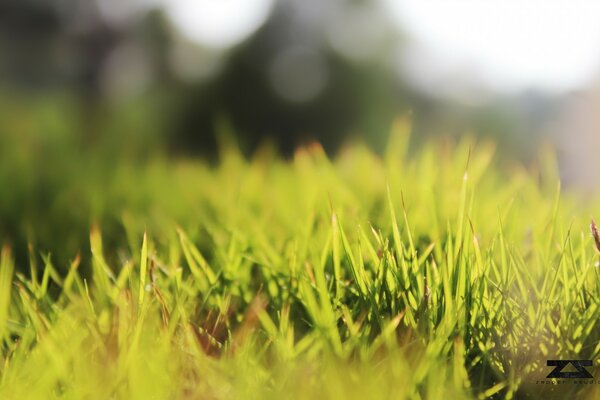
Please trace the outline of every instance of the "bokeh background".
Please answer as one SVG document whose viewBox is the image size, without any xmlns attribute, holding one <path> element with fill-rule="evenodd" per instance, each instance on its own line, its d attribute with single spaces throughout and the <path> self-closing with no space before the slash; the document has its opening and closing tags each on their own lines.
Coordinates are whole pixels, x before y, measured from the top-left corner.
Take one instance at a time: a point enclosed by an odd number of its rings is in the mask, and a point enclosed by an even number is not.
<svg viewBox="0 0 600 400">
<path fill-rule="evenodd" d="M 332 156 L 348 141 L 363 140 L 376 152 L 383 152 L 390 127 L 395 117 L 410 115 L 415 143 L 433 136 L 481 135 L 497 141 L 499 158 L 531 162 L 540 147 L 550 143 L 556 147 L 564 186 L 593 190 L 600 185 L 600 61 L 600 5 L 587 1 L 456 1 L 228 0 L 3 0 L 0 7 L 0 236 L 9 243 L 30 242 L 39 236 L 49 249 L 61 235 L 60 226 L 77 226 L 85 236 L 90 224 L 76 224 L 96 208 L 80 194 L 60 197 L 64 181 L 83 186 L 90 179 L 111 181 L 111 165 L 119 160 L 141 161 L 157 157 L 194 158 L 216 162 L 220 141 L 235 140 L 248 157 L 266 142 L 288 157 L 300 145 L 317 139 Z"/>
<path fill-rule="evenodd" d="M 123 142 L 159 143 L 171 151 L 211 157 L 215 149 L 215 133 L 221 121 L 228 121 L 249 153 L 263 140 L 270 137 L 284 153 L 310 139 L 320 140 L 331 153 L 349 136 L 359 136 L 380 152 L 384 145 L 391 118 L 411 111 L 417 136 L 435 134 L 456 135 L 468 132 L 493 136 L 519 158 L 535 149 L 537 136 L 555 132 L 562 121 L 583 132 L 587 129 L 578 113 L 593 114 L 595 85 L 600 69 L 600 7 L 589 2 L 544 2 L 412 1 L 221 0 L 4 0 L 0 5 L 0 80 L 3 106 L 2 133 L 17 131 L 12 118 L 33 120 L 40 130 L 71 129 L 89 143 L 105 135 L 116 135 Z M 61 128 L 45 126 L 37 112 L 53 114 Z M 568 121 L 570 115 L 579 122 Z"/>
</svg>

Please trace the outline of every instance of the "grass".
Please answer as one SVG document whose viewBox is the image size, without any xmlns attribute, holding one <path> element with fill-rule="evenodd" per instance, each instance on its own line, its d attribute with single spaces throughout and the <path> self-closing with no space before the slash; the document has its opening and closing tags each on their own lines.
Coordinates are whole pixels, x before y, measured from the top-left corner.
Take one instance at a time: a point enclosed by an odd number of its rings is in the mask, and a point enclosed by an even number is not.
<svg viewBox="0 0 600 400">
<path fill-rule="evenodd" d="M 538 163 L 527 168 L 495 162 L 493 145 L 466 139 L 457 144 L 433 141 L 409 153 L 409 124 L 401 119 L 394 125 L 386 154 L 380 158 L 358 143 L 349 145 L 331 161 L 317 144 L 299 149 L 291 160 L 282 160 L 267 145 L 248 161 L 232 146 L 224 146 L 217 165 L 155 157 L 141 163 L 117 162 L 107 165 L 72 151 L 56 157 L 47 175 L 45 201 L 30 199 L 44 169 L 24 152 L 6 150 L 4 163 L 18 172 L 0 179 L 3 193 L 12 182 L 16 188 L 0 206 L 0 215 L 9 223 L 0 263 L 0 338 L 2 345 L 0 392 L 1 399 L 224 399 L 405 398 L 412 399 L 539 398 L 598 397 L 597 385 L 539 384 L 550 371 L 546 359 L 597 359 L 600 350 L 598 254 L 587 225 L 599 202 L 560 189 L 556 165 L 550 152 L 541 152 Z M 20 257 L 24 241 L 32 242 L 26 258 Z"/>
</svg>

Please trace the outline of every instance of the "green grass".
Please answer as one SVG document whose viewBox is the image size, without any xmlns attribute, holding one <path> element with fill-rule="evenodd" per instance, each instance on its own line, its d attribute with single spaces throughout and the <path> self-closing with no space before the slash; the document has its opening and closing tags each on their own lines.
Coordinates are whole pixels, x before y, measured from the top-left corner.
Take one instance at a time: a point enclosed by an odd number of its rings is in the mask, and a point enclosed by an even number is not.
<svg viewBox="0 0 600 400">
<path fill-rule="evenodd" d="M 543 152 L 535 166 L 503 165 L 495 161 L 493 145 L 466 139 L 459 143 L 431 142 L 409 153 L 409 125 L 401 120 L 393 127 L 387 153 L 380 158 L 358 143 L 350 145 L 331 161 L 317 144 L 299 149 L 291 160 L 282 160 L 267 145 L 248 161 L 232 146 L 224 146 L 217 165 L 155 157 L 146 161 L 105 163 L 72 150 L 55 157 L 49 171 L 23 151 L 5 151 L 5 164 L 17 172 L 0 176 L 4 202 L 0 203 L 0 215 L 11 224 L 5 231 L 6 242 L 0 262 L 0 339 L 2 344 L 0 399 L 227 399 L 336 398 L 355 399 L 568 398 L 600 395 L 595 385 L 537 385 L 550 372 L 546 359 L 597 359 L 600 352 L 598 255 L 587 225 L 600 202 L 560 190 L 557 169 L 550 152 Z M 48 185 L 43 200 L 30 198 L 41 183 Z M 18 255 L 25 241 L 33 243 L 27 259 Z"/>
</svg>

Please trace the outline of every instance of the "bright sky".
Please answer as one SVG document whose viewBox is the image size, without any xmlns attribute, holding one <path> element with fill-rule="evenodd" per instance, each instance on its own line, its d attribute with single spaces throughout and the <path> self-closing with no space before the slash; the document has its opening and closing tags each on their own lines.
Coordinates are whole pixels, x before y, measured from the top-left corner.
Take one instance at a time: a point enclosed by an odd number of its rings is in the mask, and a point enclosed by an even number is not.
<svg viewBox="0 0 600 400">
<path fill-rule="evenodd" d="M 454 70 L 464 68 L 473 72 L 492 87 L 502 90 L 520 89 L 533 86 L 551 91 L 577 88 L 592 79 L 600 76 L 600 2 L 591 0 L 573 0 L 567 1 L 547 0 L 543 1 L 523 0 L 385 0 L 404 30 L 425 50 L 414 52 L 418 54 L 429 54 L 434 65 L 423 66 L 423 73 L 437 75 L 452 74 Z M 413 59 L 412 71 L 416 73 Z M 427 62 L 426 56 L 421 61 Z"/>
<path fill-rule="evenodd" d="M 225 48 L 230 47 L 242 41 L 257 29 L 268 17 L 275 0 L 136 0 L 143 3 L 162 5 L 171 19 L 181 31 L 185 35 L 189 38 L 210 47 L 219 48 Z"/>
<path fill-rule="evenodd" d="M 438 82 L 444 82 L 456 89 L 470 81 L 504 91 L 534 87 L 551 91 L 575 89 L 600 76 L 600 1 L 591 0 L 379 0 L 389 8 L 400 29 L 413 40 L 401 58 L 402 67 L 412 80 L 418 83 L 431 83 L 435 88 Z M 136 0 L 147 3 L 162 4 L 171 19 L 186 37 L 213 48 L 228 48 L 247 38 L 266 20 L 276 0 Z"/>
</svg>

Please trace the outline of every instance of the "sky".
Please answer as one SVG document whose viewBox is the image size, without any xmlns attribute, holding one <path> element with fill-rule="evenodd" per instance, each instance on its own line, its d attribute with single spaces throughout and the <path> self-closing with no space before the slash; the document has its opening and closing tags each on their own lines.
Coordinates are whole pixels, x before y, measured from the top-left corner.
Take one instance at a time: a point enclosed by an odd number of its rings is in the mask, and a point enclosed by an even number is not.
<svg viewBox="0 0 600 400">
<path fill-rule="evenodd" d="M 580 88 L 600 75 L 600 2 L 591 0 L 556 1 L 510 0 L 495 1 L 489 0 L 412 0 L 385 0 L 395 19 L 415 42 L 411 51 L 423 63 L 430 61 L 436 65 L 424 68 L 431 76 L 457 73 L 462 69 L 483 82 L 499 90 L 512 90 L 530 87 L 551 91 L 562 91 Z"/>
<path fill-rule="evenodd" d="M 464 91 L 479 87 L 508 92 L 530 88 L 551 92 L 561 92 L 578 89 L 600 76 L 600 1 L 590 0 L 558 1 L 553 0 L 378 0 L 389 11 L 399 30 L 410 39 L 399 57 L 398 67 L 415 85 L 427 90 L 442 92 Z M 137 0 L 162 5 L 175 25 L 188 39 L 212 48 L 229 48 L 244 40 L 265 22 L 276 0 Z"/>
</svg>

